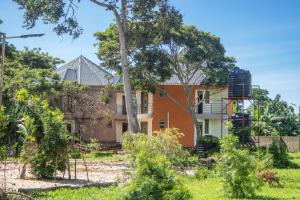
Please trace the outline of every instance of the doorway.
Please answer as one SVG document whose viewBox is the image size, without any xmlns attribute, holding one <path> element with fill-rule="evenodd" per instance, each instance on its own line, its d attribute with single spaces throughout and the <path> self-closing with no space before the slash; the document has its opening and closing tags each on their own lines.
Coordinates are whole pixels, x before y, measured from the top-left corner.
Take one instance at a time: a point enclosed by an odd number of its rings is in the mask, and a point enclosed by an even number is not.
<svg viewBox="0 0 300 200">
<path fill-rule="evenodd" d="M 201 91 L 197 91 L 197 103 L 198 101 L 197 112 L 199 114 L 203 114 L 203 100 L 202 102 L 203 96 L 203 92 Z"/>
<path fill-rule="evenodd" d="M 204 136 L 203 135 L 203 122 L 197 122 L 196 127 L 197 125 L 196 132 L 196 143 L 198 143 L 200 138 L 200 135 Z M 200 131 L 197 131 L 198 130 Z"/>
<path fill-rule="evenodd" d="M 128 131 L 128 123 L 124 123 L 126 122 L 122 123 L 122 134 Z"/>
<path fill-rule="evenodd" d="M 147 134 L 148 134 L 148 122 L 141 122 L 141 132 Z"/>
</svg>

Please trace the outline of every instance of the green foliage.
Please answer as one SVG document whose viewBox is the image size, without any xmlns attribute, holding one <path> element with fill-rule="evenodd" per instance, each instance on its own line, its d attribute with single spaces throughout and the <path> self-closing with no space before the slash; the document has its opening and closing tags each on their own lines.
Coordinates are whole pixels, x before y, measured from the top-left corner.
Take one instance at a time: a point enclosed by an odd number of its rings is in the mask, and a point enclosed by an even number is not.
<svg viewBox="0 0 300 200">
<path fill-rule="evenodd" d="M 288 153 L 287 152 L 287 148 L 283 141 L 280 139 L 273 139 L 272 143 L 269 148 L 269 152 L 272 156 L 273 162 L 273 166 L 275 167 L 282 168 L 289 167 L 291 163 L 289 157 Z"/>
<path fill-rule="evenodd" d="M 270 169 L 273 167 L 273 157 L 269 152 L 267 149 L 262 149 L 258 148 L 259 149 L 255 149 L 257 150 L 253 152 L 257 160 L 257 170 L 260 171 Z"/>
<path fill-rule="evenodd" d="M 255 195 L 255 192 L 260 186 L 259 180 L 256 175 L 257 162 L 254 156 L 250 154 L 248 150 L 239 149 L 238 146 L 239 146 L 237 137 L 231 134 L 228 135 L 221 140 L 221 159 L 218 165 L 218 171 L 222 181 L 225 192 L 228 196 L 237 198 L 252 197 Z"/>
<path fill-rule="evenodd" d="M 99 151 L 101 148 L 101 143 L 95 138 L 91 138 L 89 143 L 87 145 L 88 148 L 92 150 L 90 151 Z"/>
<path fill-rule="evenodd" d="M 8 123 L 8 116 L 5 114 L 3 106 L 1 106 L 0 109 L 0 140 L 6 135 Z M 0 143 L 1 145 L 1 141 Z"/>
<path fill-rule="evenodd" d="M 168 168 L 169 167 L 168 160 L 163 156 L 148 157 L 146 153 L 141 152 L 138 156 L 138 163 L 137 170 L 131 183 L 126 190 L 123 199 L 128 200 L 155 200 L 159 199 L 164 200 L 186 200 L 191 198 L 189 191 L 175 178 L 173 174 Z"/>
<path fill-rule="evenodd" d="M 282 100 L 280 95 L 278 95 L 272 100 L 268 95 L 268 91 L 263 89 L 253 89 L 252 94 L 256 102 L 251 108 L 252 112 L 252 116 L 254 120 L 252 127 L 252 131 L 254 135 L 280 136 L 290 136 L 299 134 L 298 125 L 298 118 L 293 110 L 295 109 L 286 102 Z"/>
<path fill-rule="evenodd" d="M 131 158 L 133 166 L 136 170 L 134 174 L 133 179 L 129 186 L 128 186 L 124 195 L 124 199 L 131 200 L 135 199 L 152 200 L 161 199 L 170 200 L 177 199 L 183 200 L 192 198 L 187 190 L 173 175 L 172 166 L 178 166 L 181 161 L 180 157 L 183 156 L 187 157 L 187 152 L 183 151 L 181 146 L 178 142 L 178 138 L 181 136 L 177 129 L 166 129 L 165 131 L 154 133 L 154 135 L 150 137 L 144 134 L 137 134 L 125 133 L 122 143 L 123 147 L 129 154 Z"/>
<path fill-rule="evenodd" d="M 200 180 L 206 179 L 212 176 L 213 174 L 212 170 L 211 169 L 207 169 L 209 168 L 204 166 L 199 166 L 197 169 L 196 173 L 195 174 L 195 178 L 199 179 Z"/>
<path fill-rule="evenodd" d="M 29 95 L 29 93 L 24 89 L 17 92 L 16 101 L 23 109 L 22 115 L 23 117 L 23 127 L 24 125 L 23 133 L 25 138 L 21 155 L 23 161 L 31 163 L 31 171 L 37 178 L 52 178 L 55 170 L 65 171 L 67 159 L 66 153 L 68 138 L 68 134 L 63 121 L 63 114 L 57 109 L 51 109 L 46 101 L 42 100 L 38 97 Z"/>
<path fill-rule="evenodd" d="M 134 166 L 138 161 L 137 156 L 139 152 L 146 151 L 150 157 L 154 157 L 158 155 L 162 155 L 166 157 L 170 161 L 172 165 L 177 167 L 181 167 L 189 163 L 188 159 L 189 153 L 182 148 L 181 144 L 179 144 L 179 138 L 184 135 L 177 130 L 179 129 L 171 129 L 167 128 L 167 129 L 158 132 L 154 132 L 152 137 L 148 137 L 148 136 L 142 133 L 134 134 L 128 132 L 123 135 L 122 146 L 124 150 L 128 153 Z"/>
</svg>

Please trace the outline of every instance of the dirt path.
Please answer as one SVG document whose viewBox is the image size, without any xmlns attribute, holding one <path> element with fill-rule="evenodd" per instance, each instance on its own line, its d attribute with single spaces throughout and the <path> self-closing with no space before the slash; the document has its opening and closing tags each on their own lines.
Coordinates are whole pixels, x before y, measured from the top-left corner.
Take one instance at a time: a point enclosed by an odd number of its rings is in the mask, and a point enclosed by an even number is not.
<svg viewBox="0 0 300 200">
<path fill-rule="evenodd" d="M 34 179 L 32 175 L 27 171 L 26 175 L 26 179 L 19 179 L 21 168 L 21 164 L 16 161 L 11 163 L 11 161 L 7 163 L 6 170 L 6 184 L 8 189 L 11 190 L 26 192 L 34 190 L 46 190 L 59 188 L 64 187 L 81 187 L 91 185 L 107 185 L 115 183 L 117 181 L 124 180 L 124 177 L 126 177 L 126 172 L 129 168 L 129 163 L 122 161 L 91 161 L 87 162 L 87 165 L 89 177 L 89 181 L 87 181 L 87 177 L 85 167 L 83 161 L 78 161 L 76 169 L 77 173 L 77 178 L 75 181 L 75 172 L 74 161 L 71 162 L 71 180 L 68 180 L 68 175 L 67 170 L 63 178 L 63 173 L 57 172 L 55 179 L 51 180 L 38 180 Z M 0 185 L 2 186 L 4 182 L 4 166 L 2 163 L 0 166 Z"/>
</svg>

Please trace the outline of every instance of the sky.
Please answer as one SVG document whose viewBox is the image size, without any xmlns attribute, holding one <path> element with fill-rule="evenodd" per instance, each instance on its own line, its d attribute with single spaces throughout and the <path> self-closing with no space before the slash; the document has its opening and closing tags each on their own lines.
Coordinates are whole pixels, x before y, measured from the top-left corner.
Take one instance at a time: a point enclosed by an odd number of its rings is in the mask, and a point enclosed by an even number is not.
<svg viewBox="0 0 300 200">
<path fill-rule="evenodd" d="M 271 97 L 280 94 L 289 103 L 300 107 L 300 1 L 296 0 L 171 0 L 171 4 L 175 6 L 182 13 L 185 25 L 194 25 L 203 31 L 210 32 L 219 37 L 226 50 L 226 55 L 235 57 L 237 61 L 237 65 L 241 68 L 250 70 L 252 77 L 252 83 L 268 90 Z M 42 38 L 22 39 L 16 39 L 8 41 L 21 50 L 24 46 L 31 48 L 40 48 L 51 55 L 58 57 L 67 62 L 77 57 L 82 54 L 95 63 L 101 63 L 96 55 L 97 49 L 95 45 L 96 41 L 93 34 L 98 31 L 103 31 L 113 22 L 113 18 L 112 14 L 97 6 L 92 4 L 89 0 L 82 0 L 78 7 L 77 14 L 78 20 L 84 30 L 83 34 L 79 38 L 75 40 L 68 36 L 57 36 L 52 30 L 53 26 L 49 25 L 45 25 L 40 22 L 32 29 L 27 30 L 23 27 L 23 11 L 18 9 L 16 3 L 11 0 L 0 0 L 0 19 L 4 20 L 0 26 L 0 30 L 7 33 L 8 36 L 33 33 L 46 33 Z"/>
</svg>

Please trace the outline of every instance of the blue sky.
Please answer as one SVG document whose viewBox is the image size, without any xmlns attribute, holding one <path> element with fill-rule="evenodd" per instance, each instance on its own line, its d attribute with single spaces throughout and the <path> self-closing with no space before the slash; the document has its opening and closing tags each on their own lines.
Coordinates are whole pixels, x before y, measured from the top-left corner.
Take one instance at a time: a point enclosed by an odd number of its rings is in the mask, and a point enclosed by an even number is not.
<svg viewBox="0 0 300 200">
<path fill-rule="evenodd" d="M 238 67 L 251 70 L 253 84 L 258 85 L 269 90 L 272 97 L 278 93 L 288 102 L 300 106 L 300 1 L 296 0 L 195 0 L 171 0 L 171 3 L 175 6 L 182 12 L 185 24 L 195 25 L 200 29 L 214 34 L 220 37 L 223 44 L 227 50 L 227 54 L 236 58 Z M 78 17 L 79 21 L 84 28 L 84 32 L 79 39 L 73 40 L 69 36 L 58 37 L 52 31 L 52 26 L 38 23 L 35 28 L 28 30 L 22 28 L 22 12 L 12 0 L 0 0 L 0 17 L 4 22 L 0 27 L 1 31 L 5 31 L 9 35 L 13 35 L 29 33 L 43 33 L 47 34 L 43 38 L 35 39 L 17 39 L 9 41 L 19 49 L 25 46 L 31 48 L 40 47 L 51 55 L 59 57 L 66 61 L 68 61 L 82 54 L 96 63 L 100 63 L 95 54 L 97 49 L 94 45 L 96 41 L 93 36 L 93 32 L 105 30 L 112 21 L 114 16 L 104 10 L 94 5 L 87 0 L 82 0 L 79 6 L 78 13 Z"/>
</svg>

